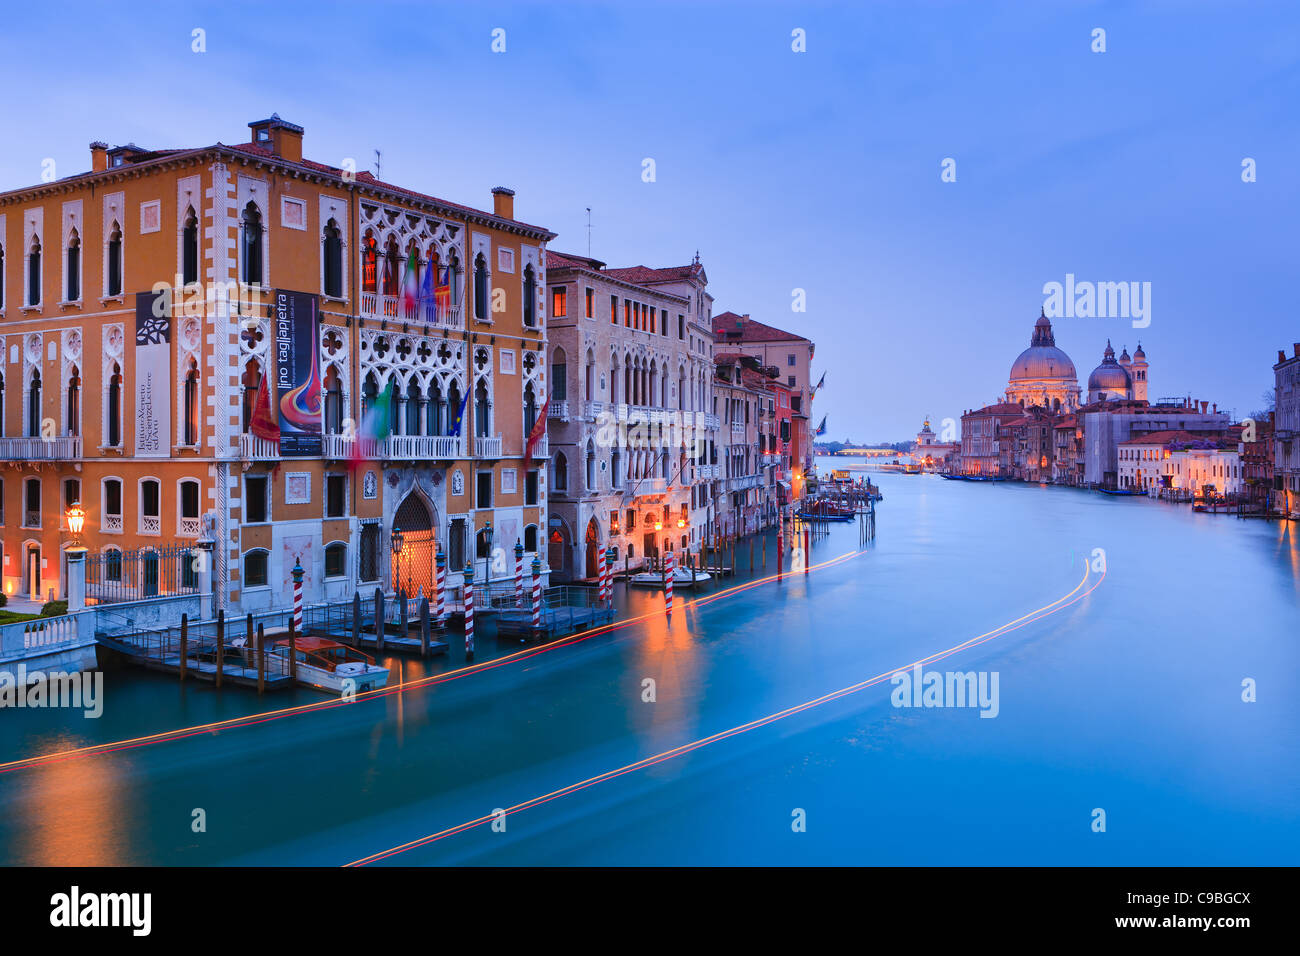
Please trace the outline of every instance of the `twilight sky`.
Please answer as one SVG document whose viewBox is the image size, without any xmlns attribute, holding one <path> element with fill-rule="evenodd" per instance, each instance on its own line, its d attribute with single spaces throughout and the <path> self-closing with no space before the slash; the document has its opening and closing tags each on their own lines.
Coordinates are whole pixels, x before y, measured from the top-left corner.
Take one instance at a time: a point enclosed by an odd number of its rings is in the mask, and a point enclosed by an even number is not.
<svg viewBox="0 0 1300 956">
<path fill-rule="evenodd" d="M 1043 285 L 1072 273 L 1080 280 L 1151 282 L 1151 324 L 1141 332 L 1119 318 L 1060 318 L 1056 343 L 1072 356 L 1084 386 L 1106 343 L 1146 348 L 1153 396 L 1193 394 L 1245 415 L 1260 405 L 1278 349 L 1300 340 L 1295 309 L 1300 151 L 1300 13 L 1284 4 L 1108 3 L 781 5 L 611 3 L 529 3 L 167 4 L 64 3 L 57 18 L 35 3 L 11 9 L 0 45 L 1 189 L 36 183 L 48 157 L 62 176 L 88 169 L 91 139 L 159 148 L 248 141 L 247 122 L 275 113 L 306 128 L 305 153 L 318 161 L 371 168 L 379 147 L 385 179 L 485 209 L 495 184 L 516 188 L 516 215 L 559 232 L 554 249 L 586 253 L 586 207 L 593 207 L 592 255 L 618 266 L 681 264 L 700 250 L 716 305 L 808 335 L 818 343 L 813 375 L 828 374 L 813 416 L 829 415 L 829 437 L 901 441 L 929 414 L 937 421 L 996 399 L 1044 301 Z M 940 163 L 956 159 L 956 183 L 940 182 Z M 207 53 L 190 52 L 194 28 L 206 30 Z M 791 52 L 793 29 L 806 30 L 807 53 Z M 807 312 L 790 310 L 794 288 L 807 290 Z M 1105 28 L 1107 53 L 1090 51 L 1095 27 Z M 1245 157 L 1256 160 L 1258 182 L 1241 182 Z M 506 53 L 490 51 L 496 27 L 506 30 Z M 655 159 L 657 182 L 641 181 L 646 157 Z"/>
</svg>

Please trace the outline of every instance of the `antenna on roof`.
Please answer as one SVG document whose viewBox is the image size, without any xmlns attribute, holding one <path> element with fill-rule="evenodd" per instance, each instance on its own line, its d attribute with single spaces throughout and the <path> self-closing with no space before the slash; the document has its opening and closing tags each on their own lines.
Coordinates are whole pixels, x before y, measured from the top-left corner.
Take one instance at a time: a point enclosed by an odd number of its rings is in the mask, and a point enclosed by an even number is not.
<svg viewBox="0 0 1300 956">
<path fill-rule="evenodd" d="M 377 179 L 382 179 L 381 172 L 382 155 L 380 149 L 375 149 L 374 151 L 376 159 L 375 162 L 375 174 Z"/>
<path fill-rule="evenodd" d="M 586 207 L 587 219 L 588 248 L 587 250 L 589 259 L 591 256 L 591 231 L 592 227 L 591 220 L 591 207 Z"/>
</svg>

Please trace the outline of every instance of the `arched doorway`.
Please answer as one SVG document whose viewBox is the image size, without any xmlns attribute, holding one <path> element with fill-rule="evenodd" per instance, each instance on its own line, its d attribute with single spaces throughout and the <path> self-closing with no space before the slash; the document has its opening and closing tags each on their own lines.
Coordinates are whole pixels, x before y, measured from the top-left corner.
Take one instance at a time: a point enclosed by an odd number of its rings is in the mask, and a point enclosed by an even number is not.
<svg viewBox="0 0 1300 956">
<path fill-rule="evenodd" d="M 434 596 L 436 544 L 432 508 L 420 491 L 412 490 L 399 505 L 393 520 L 393 531 L 401 531 L 401 548 L 395 551 L 390 547 L 390 578 L 395 590 L 399 587 L 404 589 L 409 597 L 414 597 L 423 589 L 424 596 Z"/>
<path fill-rule="evenodd" d="M 559 518 L 551 518 L 552 524 L 547 539 L 548 548 L 547 557 L 548 566 L 556 578 L 567 580 L 572 577 L 572 553 L 570 532 L 563 520 Z"/>
<path fill-rule="evenodd" d="M 598 523 L 594 517 L 588 523 L 585 536 L 585 577 L 593 580 L 598 575 L 597 553 L 600 547 L 600 536 Z"/>
</svg>

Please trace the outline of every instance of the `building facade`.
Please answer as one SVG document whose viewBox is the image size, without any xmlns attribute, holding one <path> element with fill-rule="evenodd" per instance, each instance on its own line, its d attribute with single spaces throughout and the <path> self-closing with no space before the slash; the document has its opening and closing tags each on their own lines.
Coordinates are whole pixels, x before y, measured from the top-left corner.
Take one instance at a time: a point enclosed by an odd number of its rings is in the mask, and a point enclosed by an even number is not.
<svg viewBox="0 0 1300 956">
<path fill-rule="evenodd" d="M 1292 517 L 1300 517 L 1300 343 L 1294 343 L 1294 355 L 1288 358 L 1282 350 L 1278 350 L 1278 362 L 1274 365 L 1276 409 L 1274 421 L 1275 461 L 1275 478 L 1279 510 Z"/>
<path fill-rule="evenodd" d="M 216 605 L 234 613 L 286 605 L 294 564 L 303 566 L 305 600 L 343 599 L 362 586 L 430 588 L 434 548 L 445 548 L 453 586 L 470 560 L 483 560 L 478 575 L 504 576 L 516 540 L 536 553 L 546 520 L 545 473 L 524 467 L 525 435 L 548 386 L 544 312 L 546 230 L 514 219 L 513 192 L 495 189 L 491 212 L 461 205 L 303 158 L 304 130 L 275 116 L 250 124 L 251 142 L 183 150 L 91 145 L 91 172 L 0 195 L 0 321 L 8 402 L 2 413 L 5 591 L 42 598 L 63 592 L 66 506 L 78 501 L 87 514 L 80 542 L 89 549 L 88 599 L 150 597 L 193 586 L 192 550 L 211 540 Z M 357 450 L 359 424 L 382 405 L 393 434 Z M 285 361 L 301 355 L 301 377 Z"/>
<path fill-rule="evenodd" d="M 706 274 L 697 261 L 685 267 L 612 269 L 592 258 L 548 252 L 547 263 L 552 392 L 549 409 L 551 514 L 548 534 L 550 565 L 557 577 L 567 580 L 595 578 L 598 550 L 614 546 L 622 564 L 637 568 L 666 551 L 697 551 L 711 519 L 718 420 L 712 412 L 712 342 Z"/>
</svg>

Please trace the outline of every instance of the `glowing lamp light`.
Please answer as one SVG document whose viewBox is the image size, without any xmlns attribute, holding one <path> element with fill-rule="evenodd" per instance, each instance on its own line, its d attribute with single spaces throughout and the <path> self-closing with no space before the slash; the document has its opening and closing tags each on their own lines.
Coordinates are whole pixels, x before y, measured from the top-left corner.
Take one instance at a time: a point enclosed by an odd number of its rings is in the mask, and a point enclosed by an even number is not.
<svg viewBox="0 0 1300 956">
<path fill-rule="evenodd" d="M 656 520 L 654 524 L 654 529 L 657 531 L 662 530 L 662 521 Z"/>
<path fill-rule="evenodd" d="M 686 521 L 685 518 L 679 518 L 677 522 L 677 527 L 680 529 L 684 529 L 686 525 Z"/>
<path fill-rule="evenodd" d="M 78 505 L 74 505 L 66 511 L 66 516 L 69 529 L 73 535 L 80 535 L 83 529 L 86 515 L 85 510 Z"/>
</svg>

